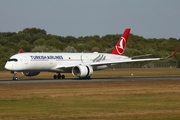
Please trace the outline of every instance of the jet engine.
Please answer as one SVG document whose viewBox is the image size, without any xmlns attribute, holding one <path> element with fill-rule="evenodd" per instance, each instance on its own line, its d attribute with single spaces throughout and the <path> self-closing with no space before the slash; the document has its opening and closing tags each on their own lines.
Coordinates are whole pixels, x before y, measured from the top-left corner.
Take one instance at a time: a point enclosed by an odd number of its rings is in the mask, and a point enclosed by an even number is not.
<svg viewBox="0 0 180 120">
<path fill-rule="evenodd" d="M 21 73 L 25 76 L 35 76 L 39 74 L 41 72 L 39 71 L 29 71 L 25 72 L 23 72 Z"/>
<path fill-rule="evenodd" d="M 91 66 L 87 65 L 79 65 L 72 68 L 72 74 L 77 77 L 82 78 L 89 78 L 90 76 L 93 72 L 93 70 Z"/>
</svg>

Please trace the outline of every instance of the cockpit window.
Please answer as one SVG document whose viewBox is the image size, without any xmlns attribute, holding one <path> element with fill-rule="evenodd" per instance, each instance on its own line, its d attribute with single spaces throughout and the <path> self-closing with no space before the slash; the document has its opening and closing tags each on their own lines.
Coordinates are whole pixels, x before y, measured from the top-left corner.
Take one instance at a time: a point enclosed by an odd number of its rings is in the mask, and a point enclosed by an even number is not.
<svg viewBox="0 0 180 120">
<path fill-rule="evenodd" d="M 9 59 L 8 61 L 12 61 L 17 62 L 18 60 L 14 58 L 13 59 Z"/>
</svg>

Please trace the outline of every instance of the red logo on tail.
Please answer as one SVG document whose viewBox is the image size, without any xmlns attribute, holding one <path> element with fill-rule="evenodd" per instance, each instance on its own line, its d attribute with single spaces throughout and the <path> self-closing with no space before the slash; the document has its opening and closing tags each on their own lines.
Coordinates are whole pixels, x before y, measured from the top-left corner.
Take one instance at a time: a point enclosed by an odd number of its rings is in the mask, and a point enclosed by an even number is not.
<svg viewBox="0 0 180 120">
<path fill-rule="evenodd" d="M 118 43 L 119 44 L 115 44 L 117 45 L 115 46 L 118 53 L 118 54 L 123 55 L 125 49 L 126 43 L 126 41 L 124 37 L 121 37 Z"/>
</svg>

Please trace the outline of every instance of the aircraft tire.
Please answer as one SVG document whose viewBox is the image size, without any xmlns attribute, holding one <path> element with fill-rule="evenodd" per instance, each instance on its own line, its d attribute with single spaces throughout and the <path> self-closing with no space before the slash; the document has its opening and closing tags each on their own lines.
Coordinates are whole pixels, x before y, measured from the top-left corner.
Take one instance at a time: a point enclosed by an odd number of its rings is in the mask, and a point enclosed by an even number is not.
<svg viewBox="0 0 180 120">
<path fill-rule="evenodd" d="M 61 78 L 64 79 L 65 79 L 65 75 L 62 75 Z"/>
<path fill-rule="evenodd" d="M 13 77 L 13 78 L 11 79 L 15 81 L 19 79 L 17 77 Z"/>
<path fill-rule="evenodd" d="M 57 79 L 57 76 L 55 75 L 52 77 L 55 79 Z"/>
</svg>

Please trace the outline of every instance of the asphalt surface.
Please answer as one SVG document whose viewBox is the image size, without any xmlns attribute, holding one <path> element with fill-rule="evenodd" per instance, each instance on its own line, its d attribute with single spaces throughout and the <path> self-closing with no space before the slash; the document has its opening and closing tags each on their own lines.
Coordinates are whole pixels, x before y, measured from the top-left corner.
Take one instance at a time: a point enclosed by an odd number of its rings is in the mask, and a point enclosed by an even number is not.
<svg viewBox="0 0 180 120">
<path fill-rule="evenodd" d="M 55 79 L 49 79 L 47 78 L 43 79 L 41 78 L 37 79 L 31 78 L 23 79 L 15 81 L 11 80 L 0 80 L 0 84 L 40 84 L 51 83 L 55 83 L 72 82 L 103 82 L 120 81 L 143 81 L 152 80 L 150 81 L 155 80 L 180 80 L 180 76 L 129 76 L 127 77 L 103 77 L 99 78 L 83 79 L 73 78 L 59 79 L 61 80 Z"/>
</svg>

